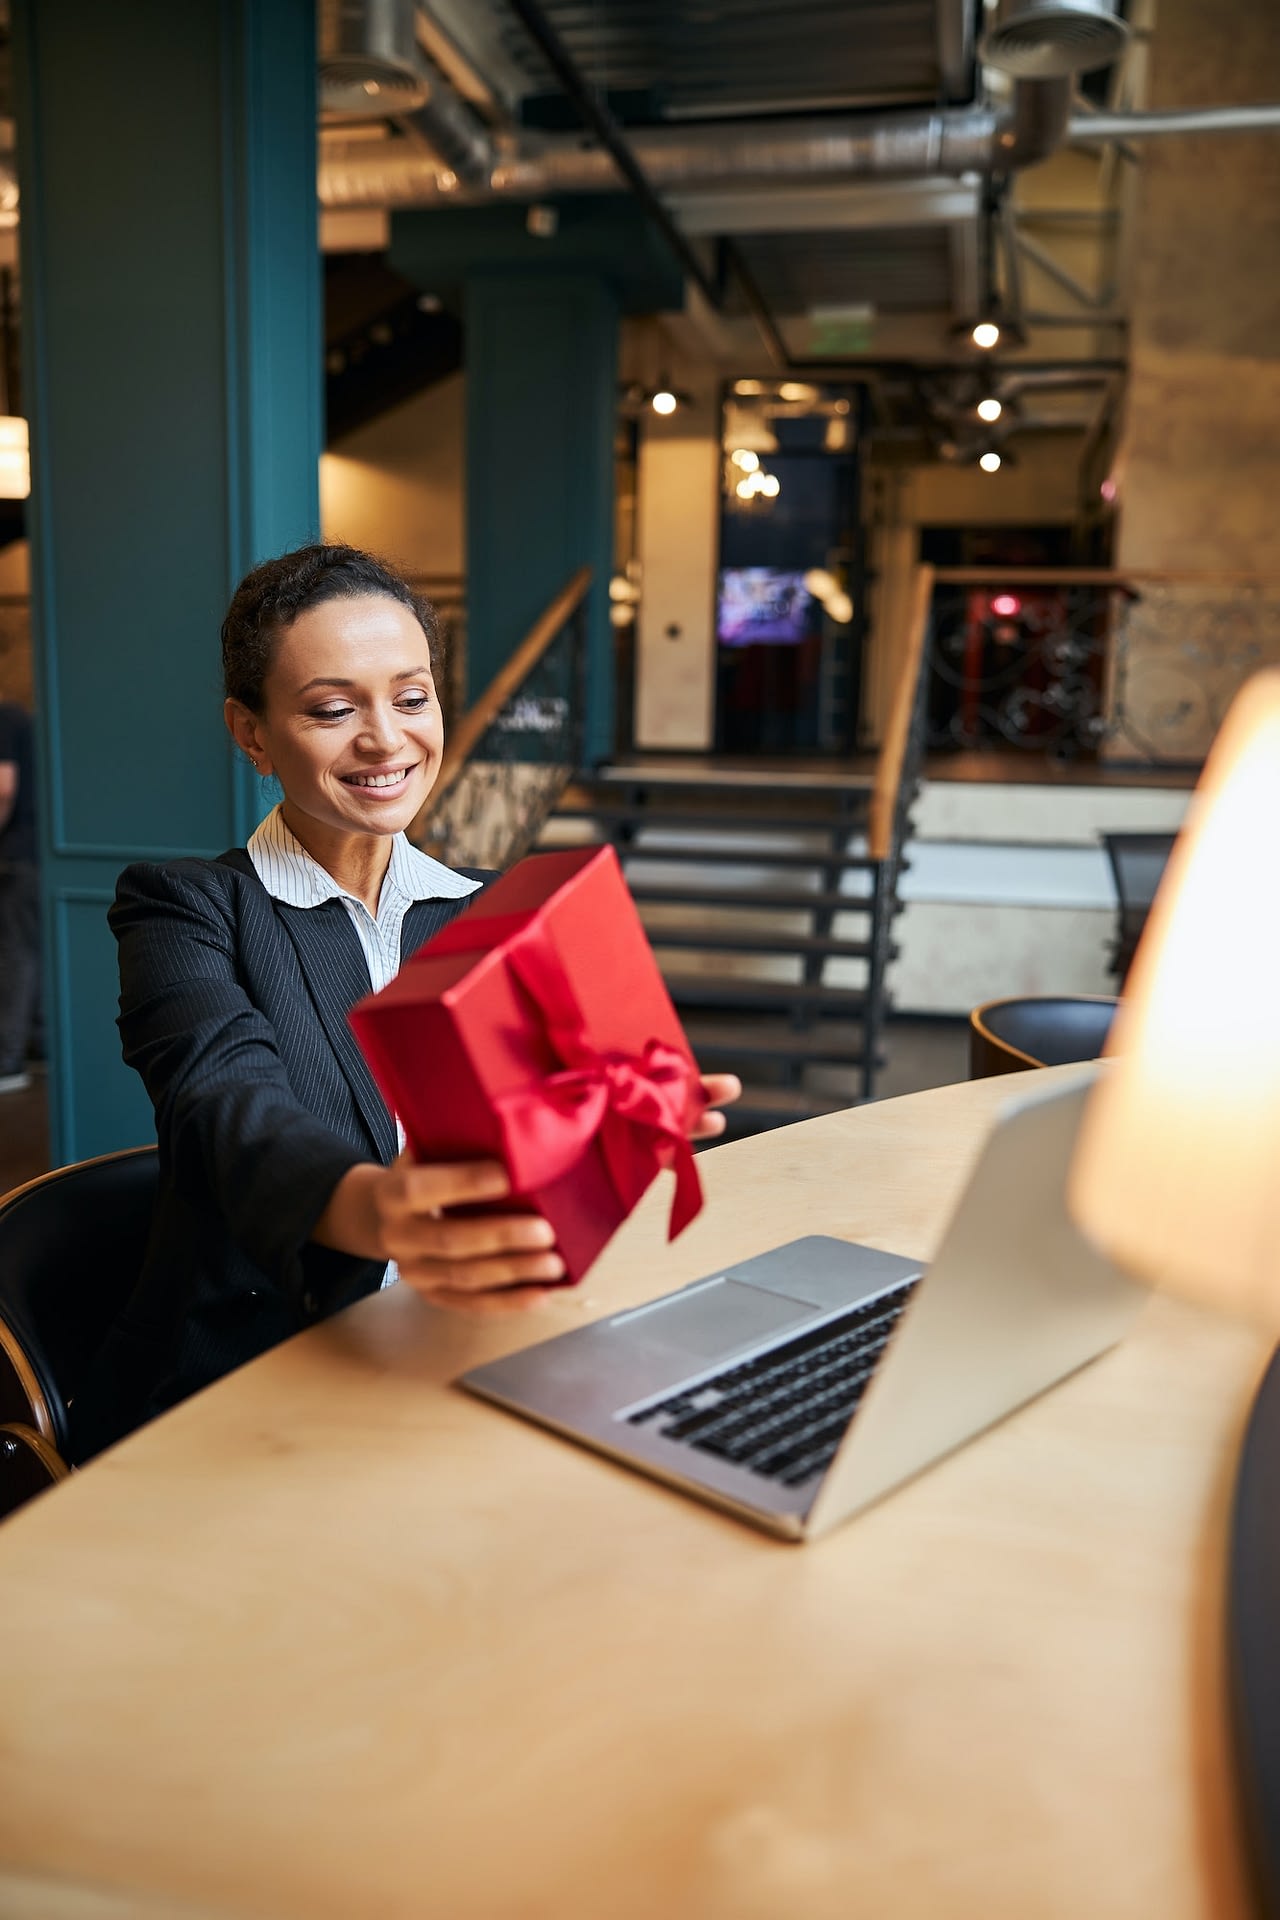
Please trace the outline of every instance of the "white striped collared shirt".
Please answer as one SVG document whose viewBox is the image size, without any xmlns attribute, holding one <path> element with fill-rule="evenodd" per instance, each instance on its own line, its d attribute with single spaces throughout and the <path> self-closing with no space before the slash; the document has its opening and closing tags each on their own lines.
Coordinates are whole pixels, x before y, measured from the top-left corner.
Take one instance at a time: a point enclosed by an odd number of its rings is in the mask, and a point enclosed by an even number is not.
<svg viewBox="0 0 1280 1920">
<path fill-rule="evenodd" d="M 458 874 L 414 847 L 402 832 L 395 835 L 375 917 L 363 901 L 350 894 L 310 855 L 283 821 L 280 805 L 275 806 L 248 840 L 247 851 L 258 878 L 269 893 L 284 904 L 307 910 L 331 899 L 341 899 L 356 931 L 367 964 L 372 990 L 378 991 L 393 979 L 399 970 L 403 920 L 410 906 L 421 899 L 459 899 L 480 889 L 481 882 Z M 385 1288 L 398 1277 L 391 1262 L 382 1283 Z M 401 1149 L 406 1138 L 397 1118 L 397 1135 Z"/>
</svg>

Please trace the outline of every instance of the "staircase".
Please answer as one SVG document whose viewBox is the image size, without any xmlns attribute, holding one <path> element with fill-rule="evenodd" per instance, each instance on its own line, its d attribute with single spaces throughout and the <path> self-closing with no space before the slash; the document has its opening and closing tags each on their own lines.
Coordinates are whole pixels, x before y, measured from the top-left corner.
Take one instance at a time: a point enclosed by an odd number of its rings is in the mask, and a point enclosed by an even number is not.
<svg viewBox="0 0 1280 1920">
<path fill-rule="evenodd" d="M 874 769 L 858 772 L 845 763 L 788 773 L 639 761 L 607 767 L 569 787 L 542 831 L 542 847 L 608 841 L 614 845 L 694 1052 L 705 1069 L 737 1071 L 744 1081 L 744 1098 L 728 1113 L 731 1132 L 746 1133 L 817 1115 L 872 1096 L 882 1019 L 899 861 L 867 852 Z"/>
<path fill-rule="evenodd" d="M 583 569 L 557 595 L 486 690 L 453 729 L 433 795 L 410 834 L 448 864 L 505 867 L 529 849 L 607 843 L 615 847 L 693 1049 L 705 1069 L 739 1072 L 745 1096 L 728 1111 L 729 1133 L 749 1133 L 847 1106 L 873 1096 L 901 861 L 920 761 L 925 659 L 933 574 L 921 566 L 897 656 L 878 751 L 865 761 L 794 762 L 785 767 L 645 756 L 579 773 L 586 664 L 585 597 L 591 576 Z"/>
</svg>

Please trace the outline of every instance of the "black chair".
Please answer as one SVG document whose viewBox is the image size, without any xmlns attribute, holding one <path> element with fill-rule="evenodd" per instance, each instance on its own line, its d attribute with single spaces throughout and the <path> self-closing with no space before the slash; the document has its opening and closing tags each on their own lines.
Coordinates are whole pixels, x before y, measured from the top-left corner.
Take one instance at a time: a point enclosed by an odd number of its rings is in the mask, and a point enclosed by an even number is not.
<svg viewBox="0 0 1280 1920">
<path fill-rule="evenodd" d="M 1093 1060 L 1102 1054 L 1118 1003 L 1115 997 L 1073 996 L 1032 996 L 992 1001 L 970 1013 L 970 1079 L 1007 1072 Z"/>
<path fill-rule="evenodd" d="M 158 1149 L 153 1145 L 113 1153 L 54 1170 L 0 1197 L 0 1421 L 29 1427 L 66 1462 L 72 1463 L 67 1407 L 139 1275 L 148 1239 L 157 1188 Z"/>
<path fill-rule="evenodd" d="M 0 1521 L 37 1495 L 67 1476 L 68 1467 L 56 1449 L 31 1427 L 21 1423 L 0 1424 Z"/>
<path fill-rule="evenodd" d="M 1122 989 L 1177 834 L 1170 832 L 1104 832 L 1102 837 L 1112 872 L 1117 899 L 1116 932 L 1108 966 Z"/>
</svg>

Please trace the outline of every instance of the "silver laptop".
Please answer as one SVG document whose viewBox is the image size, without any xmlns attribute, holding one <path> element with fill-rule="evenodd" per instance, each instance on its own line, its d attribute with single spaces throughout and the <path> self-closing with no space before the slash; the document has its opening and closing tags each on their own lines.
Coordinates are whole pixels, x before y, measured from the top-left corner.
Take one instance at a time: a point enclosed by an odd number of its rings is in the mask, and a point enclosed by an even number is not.
<svg viewBox="0 0 1280 1920">
<path fill-rule="evenodd" d="M 1043 1087 L 1029 1074 L 1003 1107 L 932 1265 L 826 1236 L 803 1237 L 713 1274 L 650 1303 L 561 1335 L 467 1373 L 462 1386 L 786 1538 L 807 1539 L 825 1532 L 1113 1345 L 1133 1318 L 1144 1293 L 1085 1244 L 1064 1211 L 1065 1176 L 1080 1116 L 1096 1065 Z"/>
</svg>

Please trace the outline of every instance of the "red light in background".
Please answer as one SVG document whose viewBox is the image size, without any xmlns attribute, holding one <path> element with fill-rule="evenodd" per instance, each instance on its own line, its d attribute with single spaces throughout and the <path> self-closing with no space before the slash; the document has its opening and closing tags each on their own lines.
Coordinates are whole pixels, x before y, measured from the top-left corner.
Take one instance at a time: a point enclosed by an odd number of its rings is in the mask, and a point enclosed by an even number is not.
<svg viewBox="0 0 1280 1920">
<path fill-rule="evenodd" d="M 1010 593 L 1001 593 L 994 596 L 991 603 L 991 611 L 1000 618 L 1014 618 L 1022 611 L 1022 602 L 1018 596 Z"/>
</svg>

